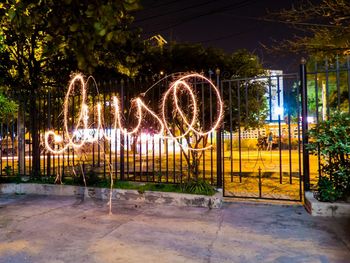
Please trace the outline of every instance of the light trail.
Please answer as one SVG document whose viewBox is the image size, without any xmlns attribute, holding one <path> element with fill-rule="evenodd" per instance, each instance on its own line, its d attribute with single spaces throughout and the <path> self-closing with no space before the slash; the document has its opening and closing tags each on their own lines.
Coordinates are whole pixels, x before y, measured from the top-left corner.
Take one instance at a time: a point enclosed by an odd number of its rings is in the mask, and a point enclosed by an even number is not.
<svg viewBox="0 0 350 263">
<path fill-rule="evenodd" d="M 191 136 L 206 136 L 218 129 L 222 121 L 223 115 L 223 102 L 218 89 L 209 79 L 197 73 L 191 73 L 181 77 L 172 83 L 163 96 L 161 117 L 148 107 L 140 97 L 135 98 L 130 102 L 137 107 L 135 116 L 137 120 L 136 126 L 131 129 L 127 129 L 122 123 L 123 115 L 118 97 L 113 96 L 114 120 L 113 126 L 116 131 L 118 128 L 123 135 L 132 135 L 141 132 L 141 126 L 146 114 L 150 114 L 157 122 L 160 126 L 158 131 L 153 135 L 166 139 L 172 139 L 181 146 L 179 139 L 183 138 L 191 132 Z M 70 147 L 74 149 L 79 149 L 87 143 L 95 142 L 103 138 L 107 140 L 112 140 L 103 129 L 104 124 L 101 115 L 102 108 L 101 103 L 97 102 L 97 136 L 87 137 L 84 132 L 79 141 L 75 140 L 80 126 L 85 131 L 89 130 L 89 126 L 88 122 L 89 116 L 89 109 L 87 105 L 87 84 L 81 74 L 77 74 L 70 81 L 63 105 L 63 112 L 64 118 L 63 123 L 64 129 L 63 136 L 57 134 L 52 130 L 45 132 L 45 146 L 48 151 L 54 154 L 61 154 Z M 196 128 L 199 122 L 197 97 L 190 83 L 190 79 L 199 79 L 209 84 L 209 88 L 213 90 L 217 100 L 217 116 L 212 126 L 206 131 L 202 131 L 202 127 Z M 74 90 L 76 83 L 80 84 L 81 96 L 82 95 L 79 114 L 72 136 L 69 131 L 68 117 L 69 99 Z M 167 122 L 166 111 L 170 104 L 182 120 L 186 128 L 183 133 L 177 136 L 172 132 Z M 182 92 L 189 94 L 191 109 L 191 120 L 187 118 L 179 103 L 180 98 L 177 95 Z M 211 148 L 211 145 L 201 148 L 196 148 L 186 147 L 188 150 L 201 151 Z M 62 145 L 56 149 L 55 145 Z M 172 100 L 171 105 L 168 100 Z M 190 106 L 186 105 L 187 109 Z"/>
</svg>

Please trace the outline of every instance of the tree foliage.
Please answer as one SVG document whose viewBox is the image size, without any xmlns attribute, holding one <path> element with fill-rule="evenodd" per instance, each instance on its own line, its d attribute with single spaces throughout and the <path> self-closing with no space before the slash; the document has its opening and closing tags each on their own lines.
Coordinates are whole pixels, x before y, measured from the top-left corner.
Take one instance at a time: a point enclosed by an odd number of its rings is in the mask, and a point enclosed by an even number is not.
<svg viewBox="0 0 350 263">
<path fill-rule="evenodd" d="M 66 0 L 62 1 L 42 0 L 23 1 L 19 0 L 8 0 L 0 4 L 0 21 L 1 25 L 0 38 L 1 66 L 0 64 L 1 81 L 17 89 L 34 90 L 41 86 L 51 86 L 56 83 L 67 83 L 62 80 L 67 80 L 70 72 L 76 70 L 81 70 L 85 72 L 93 72 L 95 68 L 102 65 L 116 69 L 126 61 L 130 60 L 123 49 L 136 33 L 129 30 L 129 25 L 133 18 L 127 13 L 138 7 L 138 1 L 124 0 L 115 1 L 109 0 L 81 1 L 77 0 Z"/>
<path fill-rule="evenodd" d="M 2 121 L 8 116 L 10 116 L 16 113 L 18 106 L 15 102 L 7 98 L 7 97 L 0 93 L 0 121 Z"/>
<path fill-rule="evenodd" d="M 328 55 L 339 54 L 343 54 L 349 52 L 350 48 L 350 6 L 348 0 L 322 0 L 321 2 L 315 3 L 308 1 L 303 2 L 298 6 L 294 6 L 290 9 L 286 10 L 282 10 L 276 13 L 269 14 L 269 17 L 275 20 L 283 21 L 292 27 L 299 30 L 300 34 L 296 35 L 290 39 L 280 42 L 275 45 L 274 49 L 278 51 L 284 51 L 288 50 L 292 52 L 310 54 L 316 57 L 324 57 Z"/>
<path fill-rule="evenodd" d="M 227 53 L 221 49 L 210 47 L 205 47 L 201 44 L 177 43 L 173 42 L 161 49 L 157 47 L 146 45 L 143 56 L 141 58 L 142 67 L 139 74 L 148 75 L 158 74 L 163 71 L 166 74 L 177 72 L 182 72 L 193 71 L 202 72 L 207 75 L 210 69 L 214 75 L 215 69 L 219 68 L 224 78 L 239 77 L 253 77 L 262 74 L 264 71 L 257 57 L 246 50 L 239 50 L 231 54 Z"/>
</svg>

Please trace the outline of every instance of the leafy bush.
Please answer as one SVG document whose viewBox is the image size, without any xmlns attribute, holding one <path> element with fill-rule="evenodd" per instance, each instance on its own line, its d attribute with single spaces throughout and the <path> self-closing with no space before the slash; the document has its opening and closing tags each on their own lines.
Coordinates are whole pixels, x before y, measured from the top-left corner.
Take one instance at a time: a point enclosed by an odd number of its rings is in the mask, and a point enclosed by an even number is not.
<svg viewBox="0 0 350 263">
<path fill-rule="evenodd" d="M 191 179 L 182 184 L 182 191 L 186 193 L 197 194 L 209 195 L 213 195 L 215 192 L 215 188 L 206 181 L 201 179 Z"/>
<path fill-rule="evenodd" d="M 318 199 L 325 202 L 333 202 L 337 200 L 341 197 L 341 192 L 336 189 L 334 184 L 332 180 L 326 176 L 322 176 L 319 178 L 318 187 L 318 192 L 316 196 L 317 198 Z"/>
<path fill-rule="evenodd" d="M 319 199 L 322 201 L 335 201 L 338 199 L 345 199 L 350 196 L 350 114 L 337 112 L 330 116 L 329 120 L 322 121 L 310 130 L 310 144 L 307 146 L 311 153 L 318 154 L 318 148 L 320 151 L 322 175 L 319 179 L 318 186 Z"/>
</svg>

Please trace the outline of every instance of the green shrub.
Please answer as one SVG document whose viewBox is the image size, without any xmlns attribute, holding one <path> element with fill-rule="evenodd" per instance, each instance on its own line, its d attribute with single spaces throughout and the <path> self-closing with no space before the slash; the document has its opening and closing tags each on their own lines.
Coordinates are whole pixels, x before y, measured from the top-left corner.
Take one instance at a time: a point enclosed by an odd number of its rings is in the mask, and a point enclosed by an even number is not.
<svg viewBox="0 0 350 263">
<path fill-rule="evenodd" d="M 319 177 L 318 188 L 317 198 L 325 202 L 333 202 L 337 200 L 341 197 L 341 192 L 336 189 L 334 184 L 332 180 L 328 177 L 324 176 Z"/>
<path fill-rule="evenodd" d="M 350 114 L 337 112 L 330 116 L 329 120 L 322 121 L 309 131 L 310 141 L 308 148 L 311 153 L 318 154 L 318 148 L 320 152 L 321 162 L 321 169 L 322 175 L 319 179 L 318 185 L 319 199 L 322 201 L 335 201 L 338 199 L 346 199 L 350 194 Z"/>
<path fill-rule="evenodd" d="M 215 188 L 206 181 L 201 179 L 190 179 L 190 180 L 183 183 L 182 186 L 182 191 L 186 193 L 194 194 L 211 195 L 215 194 Z"/>
</svg>

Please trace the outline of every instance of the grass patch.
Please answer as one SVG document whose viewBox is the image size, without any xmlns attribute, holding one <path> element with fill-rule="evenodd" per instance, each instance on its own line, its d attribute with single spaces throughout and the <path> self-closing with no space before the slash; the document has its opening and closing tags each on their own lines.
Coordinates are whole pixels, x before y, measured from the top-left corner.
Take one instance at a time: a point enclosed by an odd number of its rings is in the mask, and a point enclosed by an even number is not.
<svg viewBox="0 0 350 263">
<path fill-rule="evenodd" d="M 136 190 L 140 193 L 144 193 L 146 191 L 173 192 L 178 193 L 184 193 L 202 195 L 206 195 L 210 196 L 215 194 L 216 192 L 215 188 L 205 181 L 201 180 L 190 180 L 185 182 L 181 184 L 159 183 L 145 183 L 129 181 L 123 181 L 119 180 L 113 182 L 113 188 L 131 190 Z M 19 176 L 11 176 L 9 177 L 0 177 L 0 183 L 26 183 L 49 184 L 54 184 L 55 178 L 53 177 L 44 177 L 30 178 L 23 182 Z M 108 178 L 105 180 L 94 180 L 90 184 L 88 179 L 87 181 L 87 186 L 91 187 L 110 188 L 110 181 Z M 62 183 L 65 185 L 84 186 L 79 179 L 70 177 L 62 179 Z"/>
</svg>

